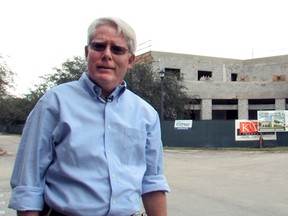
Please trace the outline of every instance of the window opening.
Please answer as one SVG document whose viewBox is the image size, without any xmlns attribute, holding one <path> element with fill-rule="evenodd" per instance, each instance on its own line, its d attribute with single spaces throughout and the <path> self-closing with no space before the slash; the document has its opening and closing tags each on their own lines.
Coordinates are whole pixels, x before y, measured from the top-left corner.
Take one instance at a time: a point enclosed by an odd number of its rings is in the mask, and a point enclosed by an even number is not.
<svg viewBox="0 0 288 216">
<path fill-rule="evenodd" d="M 231 81 L 237 81 L 237 73 L 231 73 Z"/>
<path fill-rule="evenodd" d="M 180 79 L 180 69 L 172 68 L 165 68 L 165 75 L 169 76 L 173 76 L 177 78 L 179 81 Z"/>
<path fill-rule="evenodd" d="M 200 81 L 211 80 L 212 78 L 212 72 L 210 71 L 198 71 L 198 80 Z"/>
</svg>

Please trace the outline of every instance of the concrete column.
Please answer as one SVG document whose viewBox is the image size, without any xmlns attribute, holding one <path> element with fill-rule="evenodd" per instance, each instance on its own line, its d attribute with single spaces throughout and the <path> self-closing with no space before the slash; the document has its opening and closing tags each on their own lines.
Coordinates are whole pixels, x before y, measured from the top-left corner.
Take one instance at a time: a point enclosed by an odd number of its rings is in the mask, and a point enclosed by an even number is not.
<svg viewBox="0 0 288 216">
<path fill-rule="evenodd" d="M 226 82 L 226 75 L 227 77 L 226 72 L 226 66 L 227 65 L 223 64 L 223 82 Z"/>
<path fill-rule="evenodd" d="M 285 110 L 285 99 L 275 99 L 275 110 Z"/>
<path fill-rule="evenodd" d="M 248 99 L 238 99 L 238 119 L 242 119 L 247 120 L 249 119 L 249 112 Z"/>
<path fill-rule="evenodd" d="M 201 106 L 201 120 L 212 120 L 212 100 L 210 99 L 202 99 Z"/>
</svg>

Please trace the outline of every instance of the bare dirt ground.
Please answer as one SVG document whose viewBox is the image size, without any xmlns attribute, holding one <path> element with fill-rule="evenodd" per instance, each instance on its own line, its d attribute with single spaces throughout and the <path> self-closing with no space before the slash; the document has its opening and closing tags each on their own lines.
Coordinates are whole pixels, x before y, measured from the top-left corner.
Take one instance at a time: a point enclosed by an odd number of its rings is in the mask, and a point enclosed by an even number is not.
<svg viewBox="0 0 288 216">
<path fill-rule="evenodd" d="M 171 193 L 167 194 L 168 200 L 168 215 L 171 216 L 235 216 L 288 216 L 288 189 L 287 185 L 288 173 L 288 152 L 279 152 L 257 151 L 252 149 L 248 151 L 216 150 L 166 150 L 164 154 L 164 171 L 171 188 Z M 20 137 L 18 136 L 0 135 L 0 168 L 0 216 L 16 216 L 15 212 L 7 207 L 10 196 L 10 189 L 9 182 Z"/>
</svg>

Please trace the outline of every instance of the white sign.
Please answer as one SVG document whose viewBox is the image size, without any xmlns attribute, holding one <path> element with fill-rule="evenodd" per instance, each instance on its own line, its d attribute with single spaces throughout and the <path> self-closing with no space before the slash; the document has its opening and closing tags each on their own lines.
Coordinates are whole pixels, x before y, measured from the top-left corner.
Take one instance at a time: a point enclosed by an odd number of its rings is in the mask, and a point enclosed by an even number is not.
<svg viewBox="0 0 288 216">
<path fill-rule="evenodd" d="M 174 127 L 176 129 L 187 129 L 185 130 L 190 129 L 192 128 L 192 120 L 175 120 Z"/>
<path fill-rule="evenodd" d="M 260 136 L 260 132 L 258 130 L 258 121 L 256 120 L 235 120 L 235 140 L 238 141 L 248 141 L 259 140 Z M 262 136 L 264 140 L 275 140 L 277 139 L 276 134 L 275 132 L 262 132 Z"/>
</svg>

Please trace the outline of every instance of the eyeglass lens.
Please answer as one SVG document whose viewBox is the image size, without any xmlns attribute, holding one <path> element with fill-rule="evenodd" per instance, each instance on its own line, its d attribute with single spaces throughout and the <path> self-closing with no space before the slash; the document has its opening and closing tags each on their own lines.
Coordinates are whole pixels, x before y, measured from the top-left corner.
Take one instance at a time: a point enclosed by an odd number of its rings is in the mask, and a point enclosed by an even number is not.
<svg viewBox="0 0 288 216">
<path fill-rule="evenodd" d="M 111 53 L 112 53 L 116 55 L 123 55 L 127 52 L 129 52 L 126 48 L 116 45 L 110 45 L 110 49 Z M 107 45 L 108 44 L 97 42 L 90 42 L 89 44 L 90 48 L 98 52 L 102 52 L 106 49 Z"/>
</svg>

